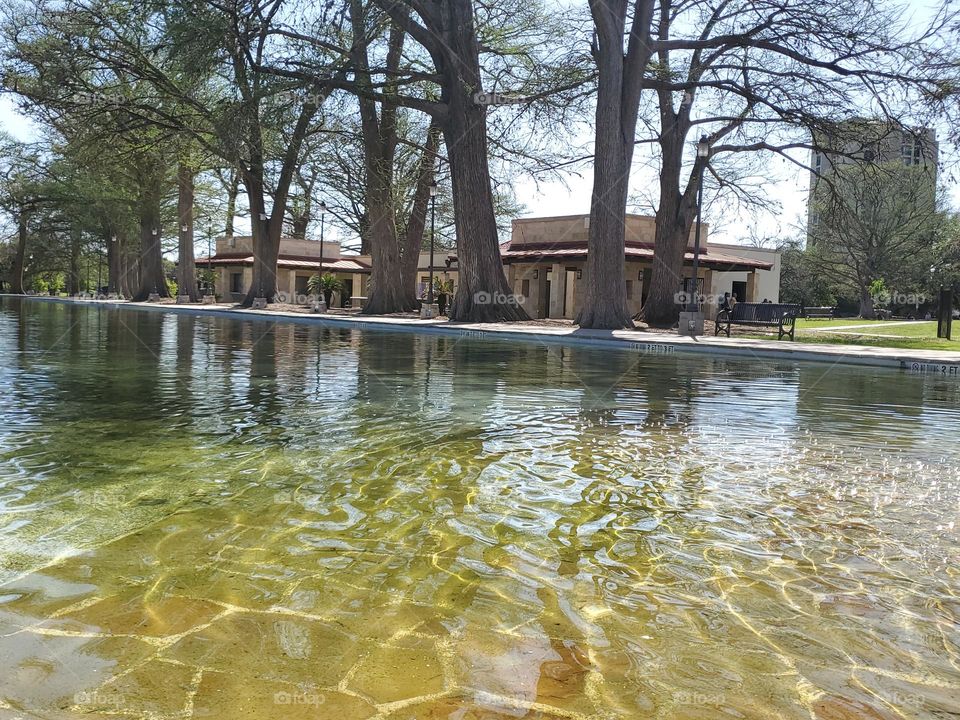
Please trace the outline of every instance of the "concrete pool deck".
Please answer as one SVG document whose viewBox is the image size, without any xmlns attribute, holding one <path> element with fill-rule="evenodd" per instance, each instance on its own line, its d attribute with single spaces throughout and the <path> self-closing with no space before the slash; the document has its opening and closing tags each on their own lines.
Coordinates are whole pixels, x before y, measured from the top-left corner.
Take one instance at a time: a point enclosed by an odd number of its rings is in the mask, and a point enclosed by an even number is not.
<svg viewBox="0 0 960 720">
<path fill-rule="evenodd" d="M 374 330 L 416 332 L 464 337 L 512 340 L 579 346 L 601 347 L 652 355 L 687 354 L 770 360 L 784 360 L 894 368 L 913 374 L 933 374 L 960 380 L 960 352 L 923 350 L 844 345 L 835 346 L 809 343 L 706 335 L 696 338 L 637 330 L 599 330 L 529 324 L 453 323 L 446 320 L 424 320 L 408 317 L 314 314 L 277 310 L 255 310 L 222 303 L 213 305 L 156 303 L 38 296 L 4 295 L 41 301 L 106 306 L 155 311 L 280 321 Z"/>
</svg>

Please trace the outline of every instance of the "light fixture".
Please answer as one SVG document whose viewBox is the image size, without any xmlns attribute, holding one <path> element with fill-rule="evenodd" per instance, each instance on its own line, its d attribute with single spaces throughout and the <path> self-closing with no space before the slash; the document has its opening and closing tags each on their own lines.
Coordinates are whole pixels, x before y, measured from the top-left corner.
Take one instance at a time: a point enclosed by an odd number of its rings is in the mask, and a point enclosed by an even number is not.
<svg viewBox="0 0 960 720">
<path fill-rule="evenodd" d="M 158 234 L 158 230 L 155 226 L 151 231 L 153 236 L 157 236 Z"/>
<path fill-rule="evenodd" d="M 111 242 L 116 243 L 117 241 L 117 236 L 113 235 L 111 238 Z"/>
<path fill-rule="evenodd" d="M 697 145 L 697 156 L 700 158 L 708 158 L 710 155 L 710 144 L 707 136 L 702 136 L 700 140 Z"/>
<path fill-rule="evenodd" d="M 577 269 L 576 278 L 578 280 L 582 279 L 583 273 L 582 267 L 581 269 Z"/>
<path fill-rule="evenodd" d="M 322 218 L 326 213 L 328 209 L 326 203 L 322 200 L 319 205 L 319 213 Z"/>
<path fill-rule="evenodd" d="M 189 230 L 189 225 L 185 224 L 184 223 L 181 227 L 181 231 L 186 234 Z"/>
<path fill-rule="evenodd" d="M 435 182 L 430 184 L 429 189 L 429 195 L 432 199 L 438 195 L 438 187 Z"/>
<path fill-rule="evenodd" d="M 268 216 L 264 213 L 260 213 L 259 215 L 259 219 L 262 221 L 266 221 L 268 218 Z"/>
<path fill-rule="evenodd" d="M 538 279 L 539 277 L 539 269 L 535 268 L 533 271 L 533 276 L 532 274 L 533 279 Z"/>
</svg>

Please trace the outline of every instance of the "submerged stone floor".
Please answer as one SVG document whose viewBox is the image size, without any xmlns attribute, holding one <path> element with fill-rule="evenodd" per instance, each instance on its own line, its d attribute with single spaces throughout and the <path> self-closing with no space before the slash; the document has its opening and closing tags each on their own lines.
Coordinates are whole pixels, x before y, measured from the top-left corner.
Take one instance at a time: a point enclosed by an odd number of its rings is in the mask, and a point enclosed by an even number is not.
<svg viewBox="0 0 960 720">
<path fill-rule="evenodd" d="M 424 720 L 428 718 L 603 718 L 620 716 L 600 710 L 598 678 L 584 650 L 575 642 L 523 627 L 479 631 L 460 626 L 454 612 L 446 614 L 401 593 L 372 595 L 366 587 L 275 560 L 273 551 L 256 545 L 273 530 L 244 521 L 211 523 L 198 517 L 180 517 L 120 539 L 100 549 L 65 560 L 0 587 L 0 656 L 9 672 L 0 681 L 0 718 L 308 718 Z M 382 571 L 392 560 L 373 548 L 363 565 Z"/>
</svg>

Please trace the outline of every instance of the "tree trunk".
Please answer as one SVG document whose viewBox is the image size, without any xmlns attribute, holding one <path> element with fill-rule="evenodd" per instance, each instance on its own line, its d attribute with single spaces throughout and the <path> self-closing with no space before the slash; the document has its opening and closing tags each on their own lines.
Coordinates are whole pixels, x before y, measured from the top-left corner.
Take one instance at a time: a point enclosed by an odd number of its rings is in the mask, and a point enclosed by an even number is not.
<svg viewBox="0 0 960 720">
<path fill-rule="evenodd" d="M 17 245 L 12 267 L 11 284 L 11 292 L 14 294 L 25 294 L 24 281 L 24 271 L 28 230 L 28 214 L 26 210 L 22 208 L 18 214 L 18 224 Z"/>
<path fill-rule="evenodd" d="M 639 104 L 644 73 L 651 57 L 650 28 L 654 8 L 651 0 L 589 0 L 596 37 L 592 50 L 598 68 L 598 93 L 596 115 L 594 172 L 585 280 L 586 292 L 575 322 L 582 327 L 612 329 L 634 327 L 627 305 L 625 277 L 625 215 Z M 624 37 L 630 4 L 633 16 L 626 53 L 624 53 Z"/>
<path fill-rule="evenodd" d="M 870 293 L 868 286 L 863 285 L 860 289 L 860 317 L 864 319 L 876 319 L 876 314 L 874 300 L 873 296 Z"/>
<path fill-rule="evenodd" d="M 580 327 L 615 329 L 634 327 L 627 304 L 625 280 L 625 220 L 630 168 L 633 150 L 632 134 L 625 143 L 620 121 L 620 82 L 615 78 L 608 78 L 606 83 L 601 83 L 597 103 L 594 172 L 588 240 L 588 252 L 584 282 L 586 292 L 575 321 Z M 615 74 L 615 67 L 608 74 Z"/>
<path fill-rule="evenodd" d="M 256 171 L 245 172 L 244 183 L 246 188 L 250 210 L 252 234 L 253 262 L 252 282 L 242 303 L 245 308 L 251 306 L 255 298 L 265 298 L 271 302 L 277 293 L 277 265 L 282 228 L 283 212 L 274 208 L 273 218 L 266 217 L 265 189 L 262 175 Z"/>
<path fill-rule="evenodd" d="M 72 233 L 70 239 L 69 251 L 70 251 L 66 283 L 66 293 L 71 296 L 79 294 L 81 288 L 80 277 L 80 242 L 79 235 Z"/>
<path fill-rule="evenodd" d="M 239 193 L 240 173 L 236 170 L 232 170 L 228 187 L 226 215 L 226 219 L 224 233 L 225 237 L 232 237 L 234 234 L 234 220 L 236 212 L 236 201 Z"/>
<path fill-rule="evenodd" d="M 132 299 L 136 301 L 146 301 L 151 293 L 156 293 L 161 297 L 169 297 L 170 295 L 163 270 L 162 247 L 161 243 L 162 231 L 160 219 L 160 206 L 159 193 L 147 192 L 140 202 L 140 271 L 138 288 Z"/>
<path fill-rule="evenodd" d="M 291 238 L 305 240 L 310 218 L 310 214 L 309 210 L 306 210 L 297 214 L 293 217 L 291 231 Z"/>
<path fill-rule="evenodd" d="M 118 239 L 120 270 L 121 268 L 120 283 L 121 291 L 125 298 L 132 298 L 140 284 L 140 266 L 137 253 L 132 251 L 129 240 L 122 238 Z"/>
<path fill-rule="evenodd" d="M 683 290 L 684 262 L 691 226 L 696 210 L 690 199 L 697 196 L 689 190 L 682 195 L 679 186 L 682 169 L 683 140 L 686 136 L 676 126 L 673 118 L 669 122 L 665 121 L 661 137 L 662 166 L 660 176 L 660 201 L 656 215 L 655 246 L 650 288 L 647 293 L 647 300 L 642 312 L 646 324 L 655 327 L 672 327 L 678 323 L 681 304 L 678 300 L 678 293 Z"/>
<path fill-rule="evenodd" d="M 442 97 L 447 109 L 441 124 L 450 167 L 457 242 L 459 284 L 449 312 L 450 321 L 469 322 L 521 321 L 530 319 L 513 294 L 503 271 L 488 162 L 487 129 L 487 107 L 479 101 L 482 87 L 479 59 L 479 44 L 473 19 L 473 3 L 469 0 L 453 0 L 443 4 L 444 52 L 434 53 L 434 60 L 443 76 Z"/>
<path fill-rule="evenodd" d="M 177 272 L 178 286 L 178 294 L 182 296 L 189 296 L 191 302 L 197 302 L 199 298 L 197 286 L 194 250 L 194 220 L 193 216 L 194 194 L 194 175 L 192 169 L 183 162 L 178 166 L 178 214 L 179 252 Z"/>
<path fill-rule="evenodd" d="M 440 136 L 439 126 L 432 121 L 427 132 L 425 147 L 421 158 L 417 182 L 401 249 L 401 268 L 403 291 L 408 301 L 415 307 L 417 299 L 418 271 L 419 257 L 424 244 L 424 235 L 426 227 L 427 215 L 430 210 L 430 187 L 435 182 L 437 155 Z"/>
<path fill-rule="evenodd" d="M 389 187 L 384 187 L 384 178 L 375 177 L 368 180 L 366 197 L 369 205 L 371 247 L 372 254 L 371 263 L 370 292 L 362 310 L 362 314 L 384 314 L 412 309 L 412 306 L 405 302 L 401 280 L 399 247 L 395 223 L 396 219 Z"/>
<path fill-rule="evenodd" d="M 449 312 L 449 320 L 457 322 L 492 322 L 529 320 L 528 316 L 514 296 L 503 271 L 487 159 L 486 110 L 483 106 L 470 103 L 472 98 L 464 97 L 461 102 L 452 104 L 448 119 L 443 129 L 450 166 L 456 229 L 459 284 Z"/>
</svg>

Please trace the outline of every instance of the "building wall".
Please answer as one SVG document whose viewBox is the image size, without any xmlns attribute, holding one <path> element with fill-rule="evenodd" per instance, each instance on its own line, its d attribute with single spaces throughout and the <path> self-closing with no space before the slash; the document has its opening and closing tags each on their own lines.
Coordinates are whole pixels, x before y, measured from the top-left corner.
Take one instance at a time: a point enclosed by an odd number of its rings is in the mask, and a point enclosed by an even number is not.
<svg viewBox="0 0 960 720">
<path fill-rule="evenodd" d="M 521 218 L 512 222 L 511 247 L 519 247 L 529 244 L 587 242 L 589 235 L 589 215 L 573 215 L 539 218 Z M 652 246 L 655 242 L 656 223 L 654 217 L 645 215 L 628 214 L 625 219 L 625 237 L 628 242 L 644 243 Z M 703 223 L 701 234 L 701 247 L 706 249 L 709 239 L 709 223 Z M 695 236 L 695 228 L 691 228 L 688 245 L 693 248 Z"/>
<path fill-rule="evenodd" d="M 320 242 L 314 238 L 305 240 L 290 238 L 282 238 L 280 242 L 280 254 L 313 257 L 320 257 Z M 216 254 L 238 254 L 244 252 L 253 253 L 252 237 L 248 236 L 217 237 L 216 244 Z M 323 245 L 323 257 L 329 259 L 336 259 L 342 257 L 339 241 L 326 241 Z"/>
<path fill-rule="evenodd" d="M 773 268 L 769 270 L 755 270 L 756 281 L 755 296 L 752 301 L 759 302 L 766 298 L 774 303 L 779 302 L 781 265 L 781 251 L 728 244 L 719 244 L 715 243 L 711 246 L 717 250 L 730 252 L 737 255 L 773 264 Z M 712 294 L 721 296 L 726 293 L 733 293 L 733 282 L 749 283 L 750 272 L 723 272 L 718 270 L 713 273 L 713 289 Z M 739 301 L 750 301 L 743 297 L 739 297 Z"/>
<path fill-rule="evenodd" d="M 930 169 L 931 192 L 936 192 L 939 157 L 939 145 L 935 130 L 929 128 L 907 129 L 884 122 L 859 120 L 845 123 L 834 138 L 817 138 L 823 148 L 836 148 L 835 152 L 815 150 L 811 152 L 811 169 L 808 196 L 808 235 L 819 221 L 813 201 L 819 180 L 818 174 L 827 176 L 837 167 L 860 162 L 873 162 L 879 164 L 899 162 L 907 166 L 921 166 Z"/>
</svg>

